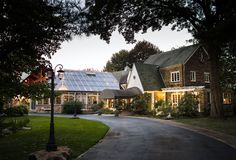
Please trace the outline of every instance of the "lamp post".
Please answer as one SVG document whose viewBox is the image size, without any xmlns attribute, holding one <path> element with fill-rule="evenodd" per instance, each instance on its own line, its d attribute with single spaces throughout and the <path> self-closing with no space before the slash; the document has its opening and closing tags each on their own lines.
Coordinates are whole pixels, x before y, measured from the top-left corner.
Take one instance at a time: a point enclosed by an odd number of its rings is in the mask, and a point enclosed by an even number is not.
<svg viewBox="0 0 236 160">
<path fill-rule="evenodd" d="M 58 77 L 60 80 L 62 79 L 64 74 L 63 67 L 61 64 L 56 65 L 53 71 L 52 64 L 49 64 L 47 67 L 47 75 L 50 80 L 51 78 L 51 94 L 50 99 L 51 107 L 50 124 L 50 129 L 49 138 L 48 142 L 46 146 L 46 150 L 49 152 L 51 151 L 55 151 L 57 150 L 57 146 L 55 142 L 54 127 L 54 102 L 55 96 L 54 89 L 55 85 L 54 80 L 55 76 L 56 68 L 59 67 L 58 73 Z"/>
</svg>

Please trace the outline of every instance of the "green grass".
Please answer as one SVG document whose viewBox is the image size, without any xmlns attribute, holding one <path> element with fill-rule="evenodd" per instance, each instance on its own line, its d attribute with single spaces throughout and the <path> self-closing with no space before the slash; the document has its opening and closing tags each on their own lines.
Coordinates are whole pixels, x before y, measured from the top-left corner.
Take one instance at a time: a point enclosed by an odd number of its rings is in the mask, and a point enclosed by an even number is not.
<svg viewBox="0 0 236 160">
<path fill-rule="evenodd" d="M 194 126 L 196 126 L 208 129 L 217 131 L 234 136 L 236 137 L 236 118 L 219 119 L 209 118 L 188 118 L 184 119 L 176 119 L 175 121 Z"/>
<path fill-rule="evenodd" d="M 30 117 L 30 124 L 28 125 L 33 128 L 30 130 L 22 130 L 16 133 L 9 136 L 4 137 L 0 137 L 0 160 L 24 160 L 28 159 L 28 155 L 31 153 L 45 148 L 48 141 L 49 133 L 49 124 L 50 120 L 49 117 Z M 87 150 L 92 146 L 97 143 L 100 139 L 104 137 L 104 136 L 108 130 L 108 127 L 102 123 L 94 121 L 87 120 L 81 119 L 59 118 L 55 118 L 55 130 L 56 144 L 59 146 L 67 146 L 72 149 L 74 158 Z"/>
</svg>

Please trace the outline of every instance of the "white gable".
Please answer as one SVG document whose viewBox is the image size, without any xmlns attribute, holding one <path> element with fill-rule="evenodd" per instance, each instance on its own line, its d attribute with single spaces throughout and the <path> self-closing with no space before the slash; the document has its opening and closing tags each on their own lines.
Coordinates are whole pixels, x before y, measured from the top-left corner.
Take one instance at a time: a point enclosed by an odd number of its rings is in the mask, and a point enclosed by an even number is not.
<svg viewBox="0 0 236 160">
<path fill-rule="evenodd" d="M 140 78 L 137 71 L 135 64 L 133 64 L 132 70 L 128 80 L 128 86 L 127 88 L 137 87 L 138 88 L 144 93 L 144 90 L 142 84 L 140 80 Z"/>
</svg>

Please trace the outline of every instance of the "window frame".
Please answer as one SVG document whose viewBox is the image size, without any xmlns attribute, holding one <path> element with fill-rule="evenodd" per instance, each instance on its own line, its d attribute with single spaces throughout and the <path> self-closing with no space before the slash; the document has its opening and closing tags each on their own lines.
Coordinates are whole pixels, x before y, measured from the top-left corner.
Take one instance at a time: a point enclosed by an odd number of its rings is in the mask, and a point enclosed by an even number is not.
<svg viewBox="0 0 236 160">
<path fill-rule="evenodd" d="M 190 81 L 192 82 L 196 82 L 196 71 L 190 71 Z"/>
<path fill-rule="evenodd" d="M 180 82 L 181 77 L 180 76 L 180 71 L 175 71 L 170 73 L 171 77 L 170 75 L 170 81 L 173 82 Z"/>
<path fill-rule="evenodd" d="M 210 73 L 208 72 L 204 72 L 204 82 L 206 83 L 210 83 Z"/>
</svg>

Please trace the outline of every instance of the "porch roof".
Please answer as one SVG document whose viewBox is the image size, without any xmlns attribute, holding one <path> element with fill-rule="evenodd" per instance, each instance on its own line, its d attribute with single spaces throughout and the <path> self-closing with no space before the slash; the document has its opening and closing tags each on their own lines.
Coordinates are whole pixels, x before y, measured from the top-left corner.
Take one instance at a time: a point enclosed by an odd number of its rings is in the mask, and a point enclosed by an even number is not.
<svg viewBox="0 0 236 160">
<path fill-rule="evenodd" d="M 100 98 L 105 99 L 122 99 L 131 98 L 135 96 L 143 94 L 142 93 L 142 92 L 139 88 L 135 87 L 131 87 L 133 88 L 129 88 L 125 90 L 120 90 L 110 89 L 106 89 L 101 92 Z"/>
<path fill-rule="evenodd" d="M 177 87 L 163 88 L 162 89 L 163 92 L 182 92 L 189 91 L 193 91 L 205 88 L 205 86 L 187 86 L 183 87 Z"/>
</svg>

